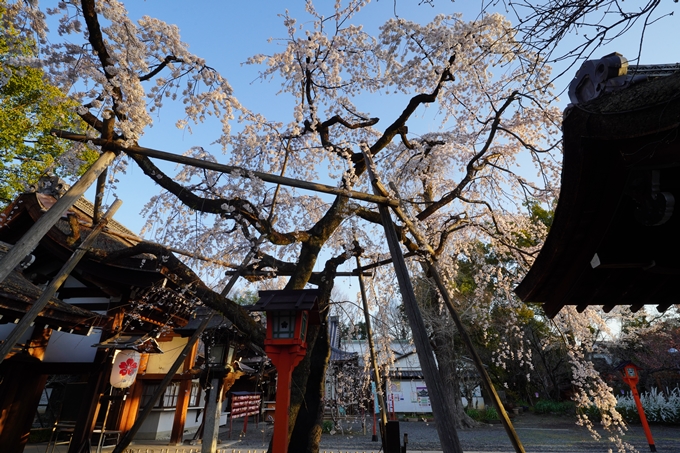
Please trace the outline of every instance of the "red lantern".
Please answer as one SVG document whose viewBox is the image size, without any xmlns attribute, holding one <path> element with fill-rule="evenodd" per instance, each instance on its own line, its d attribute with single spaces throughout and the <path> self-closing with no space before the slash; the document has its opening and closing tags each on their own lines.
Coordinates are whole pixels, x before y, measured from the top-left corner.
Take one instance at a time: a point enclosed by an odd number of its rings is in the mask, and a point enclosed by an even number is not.
<svg viewBox="0 0 680 453">
<path fill-rule="evenodd" d="M 277 388 L 275 418 L 272 447 L 273 453 L 286 453 L 288 449 L 288 427 L 292 370 L 296 367 L 306 354 L 307 344 L 306 340 L 308 325 L 313 324 L 319 324 L 318 298 L 320 290 L 300 290 L 259 291 L 260 298 L 254 306 L 248 307 L 252 311 L 265 311 L 267 320 L 267 335 L 265 341 L 265 351 L 277 370 Z"/>
</svg>

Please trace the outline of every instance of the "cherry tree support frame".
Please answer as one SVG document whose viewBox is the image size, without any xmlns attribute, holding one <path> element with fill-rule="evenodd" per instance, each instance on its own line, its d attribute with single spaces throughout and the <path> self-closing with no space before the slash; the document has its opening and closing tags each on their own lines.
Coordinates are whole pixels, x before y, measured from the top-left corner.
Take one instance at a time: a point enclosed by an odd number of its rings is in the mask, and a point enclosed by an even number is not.
<svg viewBox="0 0 680 453">
<path fill-rule="evenodd" d="M 358 200 L 381 204 L 393 207 L 398 206 L 397 201 L 387 197 L 316 183 L 250 170 L 239 167 L 221 164 L 162 151 L 138 146 L 124 146 L 120 143 L 103 139 L 93 139 L 81 134 L 76 134 L 66 131 L 52 130 L 52 134 L 60 138 L 82 142 L 90 142 L 96 145 L 106 145 L 129 154 L 136 154 L 204 169 L 229 174 L 236 173 L 243 177 L 260 179 L 263 181 L 318 192 L 347 197 Z"/>
<path fill-rule="evenodd" d="M 414 338 L 425 334 L 425 328 L 416 303 L 413 290 L 393 223 L 389 214 L 388 207 L 392 208 L 414 236 L 419 245 L 429 251 L 430 257 L 434 259 L 433 251 L 422 235 L 401 209 L 398 201 L 389 197 L 386 191 L 372 172 L 374 165 L 366 147 L 364 154 L 375 195 L 258 172 L 254 172 L 237 167 L 210 162 L 157 150 L 136 146 L 126 147 L 114 140 L 100 139 L 89 139 L 85 136 L 64 131 L 52 130 L 53 135 L 66 139 L 85 142 L 90 141 L 95 145 L 126 152 L 230 174 L 237 173 L 245 177 L 259 178 L 264 181 L 376 203 L 380 212 L 405 305 L 414 308 L 417 313 L 413 313 L 416 320 L 420 319 L 420 325 L 413 327 Z M 28 239 L 12 249 L 0 263 L 0 281 L 4 280 L 25 255 L 33 249 L 44 235 L 70 206 L 76 201 L 111 162 L 116 155 L 110 151 L 105 151 L 95 163 L 81 178 L 25 235 Z M 427 265 L 470 353 L 483 381 L 485 388 L 489 393 L 516 452 L 524 453 L 524 449 L 485 369 L 454 307 L 450 296 L 438 273 L 436 263 L 427 260 Z M 448 451 L 461 451 L 455 430 L 450 430 L 451 442 L 440 439 L 449 445 Z M 113 453 L 121 453 L 131 440 L 132 436 L 125 435 Z M 434 359 L 428 340 L 424 338 L 420 347 L 416 345 L 417 349 L 430 350 L 429 356 L 434 366 Z M 431 375 L 432 386 L 427 380 L 428 372 L 425 377 L 428 387 L 438 393 L 438 383 Z M 233 276 L 223 293 L 228 293 L 238 278 L 240 272 Z M 442 400 L 435 396 L 432 400 L 434 409 Z M 170 380 L 164 385 L 159 386 L 159 391 L 169 384 Z M 175 366 L 181 364 L 179 356 Z M 141 425 L 141 413 L 137 421 Z M 424 356 L 426 368 L 428 358 Z M 133 434 L 134 425 L 132 430 L 126 434 Z M 246 260 L 252 258 L 250 252 Z"/>
<path fill-rule="evenodd" d="M 513 447 L 517 453 L 525 453 L 523 446 L 480 358 L 465 327 L 462 322 L 453 304 L 453 300 L 442 279 L 436 264 L 434 251 L 426 239 L 402 209 L 398 206 L 391 208 L 414 237 L 419 247 L 425 250 L 430 257 L 422 262 L 434 281 L 452 317 L 460 335 L 470 354 L 480 376 L 485 389 L 490 396 Z M 388 192 L 370 169 L 374 167 L 369 151 L 365 149 L 364 154 L 374 190 L 378 194 L 386 196 Z M 401 255 L 401 250 L 395 232 L 392 240 L 388 234 L 388 242 L 393 241 L 395 246 L 393 252 L 393 246 L 390 242 L 390 249 L 395 268 L 404 266 L 402 272 L 408 275 L 403 258 L 399 259 Z M 391 218 L 387 212 L 387 207 L 381 205 L 381 215 L 387 235 L 389 229 L 393 229 Z M 383 216 L 383 211 L 387 213 Z M 398 277 L 400 272 L 396 272 Z"/>
</svg>

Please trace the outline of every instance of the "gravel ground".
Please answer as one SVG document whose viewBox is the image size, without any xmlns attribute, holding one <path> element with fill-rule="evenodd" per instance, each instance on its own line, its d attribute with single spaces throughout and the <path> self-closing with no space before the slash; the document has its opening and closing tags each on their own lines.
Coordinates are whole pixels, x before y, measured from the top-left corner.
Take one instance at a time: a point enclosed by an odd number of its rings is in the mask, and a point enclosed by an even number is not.
<svg viewBox="0 0 680 453">
<path fill-rule="evenodd" d="M 515 416 L 513 424 L 527 453 L 606 453 L 617 450 L 610 442 L 594 440 L 585 429 L 575 425 L 573 418 L 554 416 L 538 416 L 529 413 Z M 218 453 L 261 453 L 267 449 L 272 433 L 272 426 L 262 423 L 258 425 L 251 420 L 243 434 L 243 419 L 234 421 L 230 438 L 228 424 L 220 430 L 221 442 L 218 446 Z M 381 451 L 380 441 L 372 441 L 372 423 L 368 421 L 365 434 L 360 420 L 345 421 L 335 434 L 324 434 L 319 452 L 349 453 L 372 452 L 376 453 Z M 458 431 L 461 446 L 466 453 L 491 453 L 496 452 L 515 453 L 504 429 L 499 423 Z M 401 422 L 400 426 L 401 438 L 406 433 L 408 437 L 407 452 L 434 452 L 441 451 L 434 423 L 418 422 Z M 651 429 L 657 451 L 661 453 L 680 453 L 680 426 L 667 426 L 653 425 Z M 201 446 L 188 442 L 182 446 L 170 446 L 164 441 L 133 442 L 126 453 L 199 453 Z M 641 425 L 633 425 L 629 429 L 624 439 L 635 447 L 640 453 L 650 451 Z M 24 453 L 45 453 L 46 443 L 28 445 Z M 53 453 L 66 453 L 68 447 L 59 445 Z M 111 453 L 112 447 L 106 447 L 103 453 Z M 5 452 L 0 445 L 0 453 Z"/>
<path fill-rule="evenodd" d="M 607 436 L 603 435 L 604 440 L 596 441 L 585 429 L 575 425 L 572 418 L 556 416 L 539 416 L 528 413 L 515 416 L 513 424 L 527 453 L 606 453 L 611 449 L 616 452 L 616 447 L 606 440 Z M 372 420 L 368 421 L 365 436 L 360 420 L 345 421 L 334 434 L 323 434 L 320 451 L 329 450 L 378 452 L 382 449 L 379 441 L 372 441 Z M 458 435 L 462 447 L 465 452 L 514 452 L 513 448 L 501 424 L 485 425 L 476 428 L 459 430 Z M 229 438 L 228 425 L 221 430 L 220 438 L 224 442 L 218 447 L 229 453 L 233 450 L 245 452 L 251 449 L 257 452 L 267 448 L 272 432 L 271 425 L 249 423 L 245 435 L 242 431 L 242 422 L 235 422 L 232 431 L 232 437 Z M 406 434 L 408 438 L 407 451 L 441 451 L 435 424 L 424 422 L 400 422 L 401 439 Z M 657 452 L 680 453 L 680 427 L 652 425 L 651 429 Z M 623 439 L 642 452 L 650 451 L 643 429 L 640 425 L 631 425 Z"/>
</svg>

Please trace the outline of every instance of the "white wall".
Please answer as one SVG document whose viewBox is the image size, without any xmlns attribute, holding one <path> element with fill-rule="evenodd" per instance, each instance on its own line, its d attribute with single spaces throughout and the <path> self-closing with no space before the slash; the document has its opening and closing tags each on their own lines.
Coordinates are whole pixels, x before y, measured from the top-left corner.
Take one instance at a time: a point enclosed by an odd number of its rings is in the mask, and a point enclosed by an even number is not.
<svg viewBox="0 0 680 453">
<path fill-rule="evenodd" d="M 153 409 L 144 422 L 135 436 L 134 440 L 170 440 L 174 418 L 175 408 L 160 409 Z M 203 411 L 199 412 L 200 408 L 188 408 L 185 423 L 185 434 L 194 433 L 198 428 L 202 420 Z"/>
<path fill-rule="evenodd" d="M 102 329 L 93 329 L 91 334 L 87 336 L 72 334 L 62 331 L 53 330 L 46 349 L 43 362 L 71 362 L 90 363 L 94 361 L 97 350 L 93 345 L 99 343 L 101 338 Z"/>
<path fill-rule="evenodd" d="M 392 380 L 387 389 L 387 398 L 386 402 L 388 411 L 398 413 L 431 413 L 432 409 L 429 396 L 426 385 L 424 380 Z M 472 406 L 477 409 L 484 409 L 484 404 L 480 387 L 476 387 L 473 396 Z M 467 406 L 467 399 L 463 397 L 463 405 Z"/>
<path fill-rule="evenodd" d="M 10 322 L 6 324 L 0 324 L 0 340 L 4 341 L 12 332 L 15 328 L 17 324 Z M 27 342 L 30 338 L 31 332 L 32 334 L 32 329 L 27 329 L 27 331 L 18 339 L 17 343 L 23 344 Z"/>
<path fill-rule="evenodd" d="M 146 370 L 146 373 L 151 374 L 166 374 L 172 366 L 188 341 L 189 338 L 173 337 L 171 341 L 159 343 L 159 347 L 164 352 L 161 354 L 150 354 Z M 178 370 L 177 373 L 183 373 L 183 363 Z"/>
<path fill-rule="evenodd" d="M 386 404 L 389 412 L 404 413 L 431 413 L 432 409 L 426 385 L 423 380 L 392 380 L 388 386 Z"/>
</svg>

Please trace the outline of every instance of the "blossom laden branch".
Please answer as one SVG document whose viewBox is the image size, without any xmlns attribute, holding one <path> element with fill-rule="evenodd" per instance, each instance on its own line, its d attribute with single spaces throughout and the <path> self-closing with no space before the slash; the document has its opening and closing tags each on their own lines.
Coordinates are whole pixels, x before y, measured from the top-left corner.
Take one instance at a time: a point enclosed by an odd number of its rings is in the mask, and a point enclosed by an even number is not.
<svg viewBox="0 0 680 453">
<path fill-rule="evenodd" d="M 483 162 L 479 163 L 494 143 L 496 135 L 500 127 L 502 115 L 517 98 L 518 92 L 514 91 L 505 101 L 500 108 L 496 111 L 491 123 L 491 126 L 484 145 L 468 162 L 466 168 L 466 174 L 452 191 L 442 197 L 437 201 L 431 204 L 417 215 L 418 220 L 424 220 L 440 209 L 454 200 L 459 198 L 468 184 L 473 180 L 475 176 L 487 163 Z"/>
<path fill-rule="evenodd" d="M 173 55 L 167 55 L 161 63 L 156 66 L 153 70 L 143 76 L 139 76 L 139 81 L 145 81 L 149 80 L 158 74 L 166 67 L 173 62 L 177 62 L 181 63 L 185 61 L 180 58 L 176 57 Z"/>
</svg>

